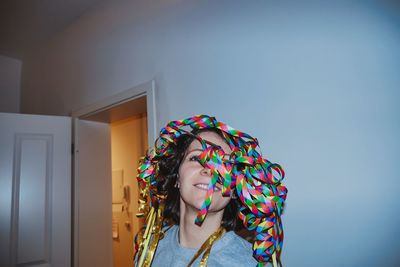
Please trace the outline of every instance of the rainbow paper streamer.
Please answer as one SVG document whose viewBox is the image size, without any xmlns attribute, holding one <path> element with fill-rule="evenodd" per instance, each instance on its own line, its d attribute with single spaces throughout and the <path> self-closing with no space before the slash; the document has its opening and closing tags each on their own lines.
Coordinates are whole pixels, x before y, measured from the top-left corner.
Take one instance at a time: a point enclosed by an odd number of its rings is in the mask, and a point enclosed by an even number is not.
<svg viewBox="0 0 400 267">
<path fill-rule="evenodd" d="M 205 219 L 210 206 L 217 182 L 222 184 L 221 193 L 225 196 L 229 196 L 232 190 L 235 190 L 242 204 L 238 215 L 247 229 L 253 231 L 255 235 L 255 240 L 253 244 L 253 255 L 261 267 L 272 260 L 275 266 L 276 259 L 280 257 L 283 239 L 283 233 L 281 217 L 283 207 L 287 194 L 287 189 L 281 182 L 285 175 L 284 171 L 280 165 L 272 163 L 263 157 L 259 151 L 258 140 L 243 132 L 237 130 L 207 115 L 197 115 L 184 120 L 171 121 L 160 131 L 160 135 L 155 144 L 155 148 L 149 151 L 140 164 L 137 177 L 140 187 L 147 190 L 150 195 L 152 205 L 158 202 L 157 195 L 157 177 L 158 159 L 171 155 L 172 146 L 181 135 L 186 134 L 193 135 L 190 130 L 199 129 L 216 128 L 220 130 L 232 151 L 228 159 L 224 159 L 224 151 L 218 146 L 198 137 L 194 136 L 202 145 L 203 151 L 198 157 L 198 162 L 203 166 L 210 169 L 212 177 L 206 193 L 205 199 L 196 218 L 195 223 L 201 225 Z"/>
</svg>

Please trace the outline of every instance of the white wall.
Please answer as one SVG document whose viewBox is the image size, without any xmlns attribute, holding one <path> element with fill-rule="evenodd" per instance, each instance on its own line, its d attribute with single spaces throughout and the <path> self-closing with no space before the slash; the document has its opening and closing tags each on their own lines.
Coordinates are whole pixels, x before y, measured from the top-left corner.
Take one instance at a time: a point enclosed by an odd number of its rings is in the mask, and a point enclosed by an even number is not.
<svg viewBox="0 0 400 267">
<path fill-rule="evenodd" d="M 20 92 L 21 72 L 22 62 L 16 59 L 0 55 L 0 112 L 19 113 L 20 109 Z"/>
<path fill-rule="evenodd" d="M 26 112 L 56 114 L 65 114 L 108 96 L 155 78 L 157 85 L 157 105 L 160 127 L 170 120 L 182 118 L 198 113 L 210 114 L 259 138 L 265 156 L 283 165 L 287 172 L 286 184 L 289 189 L 286 212 L 283 216 L 286 240 L 284 245 L 283 262 L 285 266 L 399 266 L 400 258 L 397 253 L 400 246 L 400 209 L 398 205 L 400 186 L 398 162 L 400 154 L 400 121 L 399 117 L 400 55 L 399 5 L 394 1 L 367 1 L 355 3 L 348 1 L 181 1 L 126 1 L 108 1 L 87 13 L 25 60 L 22 93 L 22 110 Z"/>
</svg>

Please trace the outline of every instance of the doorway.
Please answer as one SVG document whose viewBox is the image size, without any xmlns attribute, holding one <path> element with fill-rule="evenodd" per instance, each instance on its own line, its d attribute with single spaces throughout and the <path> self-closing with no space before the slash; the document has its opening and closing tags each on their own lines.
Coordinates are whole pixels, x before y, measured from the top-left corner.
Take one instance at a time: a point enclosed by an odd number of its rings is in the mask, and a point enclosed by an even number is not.
<svg viewBox="0 0 400 267">
<path fill-rule="evenodd" d="M 129 94 L 125 92 L 74 114 L 75 138 L 74 177 L 73 248 L 74 267 L 91 266 L 105 266 L 110 267 L 133 266 L 134 238 L 142 223 L 136 217 L 138 197 L 138 190 L 136 180 L 136 171 L 139 158 L 144 155 L 149 143 L 154 142 L 155 117 L 154 94 L 154 81 L 131 89 Z M 99 156 L 100 153 L 100 161 L 93 159 Z M 87 165 L 84 161 L 91 161 Z M 84 129 L 89 126 L 89 130 Z M 101 142 L 96 142 L 97 138 Z"/>
<path fill-rule="evenodd" d="M 112 235 L 112 254 L 114 267 L 133 266 L 134 246 L 134 237 L 144 222 L 135 216 L 138 208 L 138 189 L 136 179 L 136 172 L 139 160 L 145 153 L 148 146 L 147 133 L 148 129 L 147 125 L 146 98 L 143 96 L 86 117 L 87 120 L 109 123 L 111 132 L 111 165 L 112 203 Z"/>
<path fill-rule="evenodd" d="M 133 266 L 134 248 L 134 237 L 142 227 L 144 222 L 135 216 L 138 209 L 138 189 L 136 177 L 139 158 L 144 155 L 147 148 L 147 139 L 146 135 L 147 131 L 146 116 L 146 112 L 138 115 L 122 120 L 111 123 L 111 133 L 112 189 L 112 229 L 113 251 L 113 267 Z"/>
</svg>

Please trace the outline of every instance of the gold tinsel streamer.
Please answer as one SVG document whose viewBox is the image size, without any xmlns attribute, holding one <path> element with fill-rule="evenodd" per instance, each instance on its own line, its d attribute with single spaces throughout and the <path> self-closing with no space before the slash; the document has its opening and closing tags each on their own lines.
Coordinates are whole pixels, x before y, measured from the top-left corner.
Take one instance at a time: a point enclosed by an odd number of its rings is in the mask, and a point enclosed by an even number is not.
<svg viewBox="0 0 400 267">
<path fill-rule="evenodd" d="M 150 267 L 153 259 L 155 250 L 156 250 L 159 240 L 164 237 L 164 233 L 162 230 L 163 216 L 165 201 L 165 195 L 156 195 L 159 200 L 157 209 L 154 206 L 149 209 L 145 210 L 141 209 L 137 215 L 138 216 L 142 216 L 147 213 L 146 223 L 146 227 L 143 234 L 139 234 L 138 237 L 139 242 L 137 256 L 136 258 L 138 263 L 136 266 L 139 267 Z M 143 199 L 139 203 L 144 207 L 147 200 Z M 141 197 L 146 196 L 145 189 L 141 193 Z"/>
<path fill-rule="evenodd" d="M 212 246 L 214 242 L 222 237 L 226 231 L 221 225 L 218 230 L 211 235 L 202 245 L 200 248 L 193 257 L 187 266 L 188 267 L 190 267 L 199 256 L 204 252 L 204 253 L 200 262 L 199 267 L 203 267 L 207 266 L 208 259 Z"/>
</svg>

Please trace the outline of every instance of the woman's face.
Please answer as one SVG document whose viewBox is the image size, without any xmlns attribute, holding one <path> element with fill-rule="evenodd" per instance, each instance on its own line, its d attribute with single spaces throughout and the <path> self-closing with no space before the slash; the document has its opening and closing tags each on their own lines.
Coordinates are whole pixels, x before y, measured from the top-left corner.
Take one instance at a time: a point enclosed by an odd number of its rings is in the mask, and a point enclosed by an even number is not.
<svg viewBox="0 0 400 267">
<path fill-rule="evenodd" d="M 212 176 L 209 169 L 202 166 L 196 159 L 202 151 L 202 145 L 198 140 L 194 140 L 189 146 L 179 168 L 179 175 L 178 182 L 181 199 L 184 205 L 197 211 L 200 210 L 201 206 L 204 201 L 208 186 L 211 180 Z M 221 190 L 222 185 L 218 184 L 217 185 L 213 195 L 213 199 L 208 212 L 217 212 L 224 209 L 230 201 L 231 197 L 222 197 Z M 203 139 L 220 146 L 224 151 L 227 157 L 232 152 L 225 140 L 216 133 L 212 132 L 203 132 L 198 135 Z"/>
</svg>

